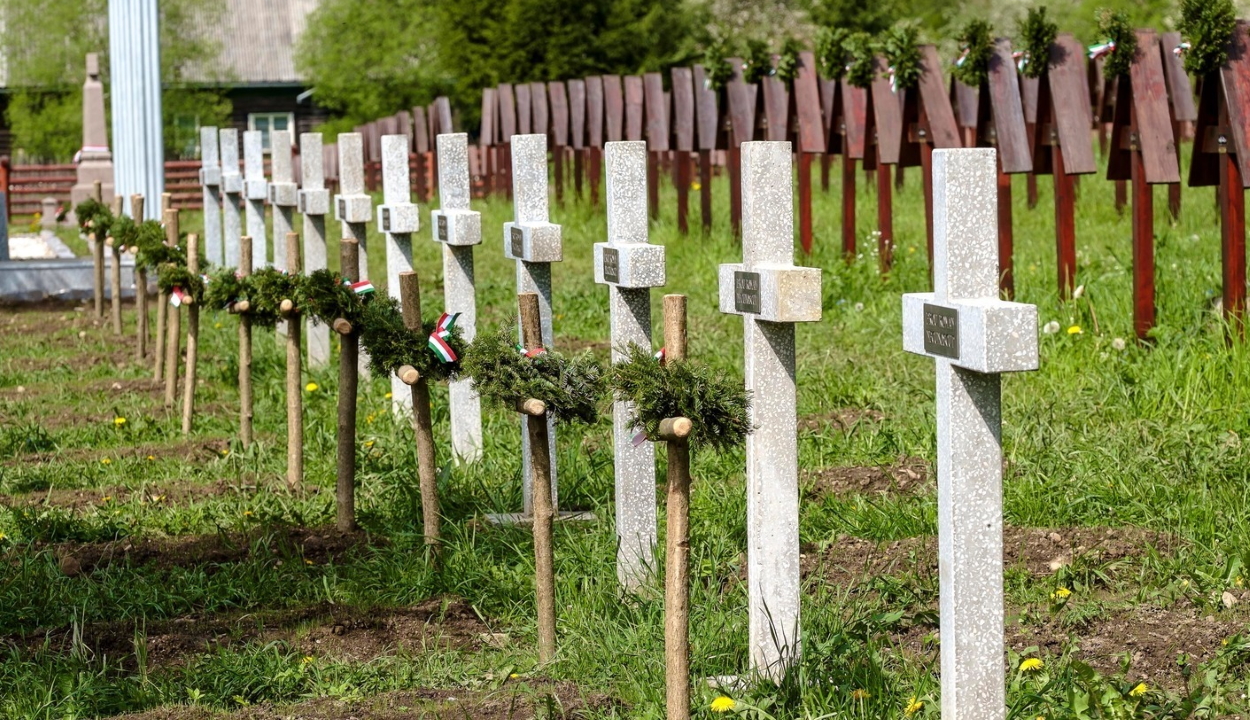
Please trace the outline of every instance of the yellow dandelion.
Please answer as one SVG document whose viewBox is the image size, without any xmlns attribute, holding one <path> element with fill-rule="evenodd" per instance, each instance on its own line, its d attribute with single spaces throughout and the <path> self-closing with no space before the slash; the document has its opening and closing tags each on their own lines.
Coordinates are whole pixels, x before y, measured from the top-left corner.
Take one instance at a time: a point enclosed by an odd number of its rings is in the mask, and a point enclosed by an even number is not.
<svg viewBox="0 0 1250 720">
<path fill-rule="evenodd" d="M 127 422 L 127 418 L 119 416 L 114 418 L 113 423 L 116 427 L 120 427 L 125 425 Z"/>
<path fill-rule="evenodd" d="M 4 533 L 0 533 L 0 541 L 7 539 L 7 535 Z"/>
<path fill-rule="evenodd" d="M 1072 594 L 1071 590 L 1065 587 L 1060 587 L 1051 593 L 1051 598 L 1055 600 L 1065 600 Z"/>
<path fill-rule="evenodd" d="M 154 455 L 147 455 L 146 458 L 149 461 L 153 461 L 156 459 Z"/>
<path fill-rule="evenodd" d="M 376 442 L 372 440 L 364 442 L 364 447 L 367 448 L 372 448 Z"/>
<path fill-rule="evenodd" d="M 1133 697 L 1140 697 L 1148 692 L 1149 688 L 1144 682 L 1138 684 L 1130 690 L 1129 694 Z"/>
<path fill-rule="evenodd" d="M 1082 334 L 1084 332 L 1079 325 L 1071 325 L 1067 330 L 1067 334 L 1072 335 L 1078 334 Z"/>
<path fill-rule="evenodd" d="M 314 382 L 310 382 L 306 384 L 305 389 L 308 392 L 316 392 L 319 388 L 318 384 Z"/>
<path fill-rule="evenodd" d="M 225 449 L 223 449 L 219 451 L 219 452 L 222 457 L 225 457 L 229 455 L 229 451 Z"/>
<path fill-rule="evenodd" d="M 314 658 L 311 656 L 304 656 L 301 662 L 305 665 L 309 664 L 313 662 L 314 662 Z"/>
<path fill-rule="evenodd" d="M 161 494 L 163 495 L 156 496 L 151 499 L 155 503 L 161 502 L 165 499 L 165 495 Z"/>
<path fill-rule="evenodd" d="M 243 513 L 243 516 L 248 517 L 252 516 L 253 512 L 249 510 L 245 510 Z"/>
<path fill-rule="evenodd" d="M 309 559 L 305 559 L 304 561 L 306 565 L 314 565 L 314 563 L 313 561 Z"/>
<path fill-rule="evenodd" d="M 1019 668 L 1021 671 L 1028 672 L 1040 670 L 1045 666 L 1042 660 L 1038 658 L 1028 658 L 1021 662 Z"/>
<path fill-rule="evenodd" d="M 696 191 L 702 190 L 701 189 L 701 183 L 697 181 L 691 183 L 691 190 Z"/>
<path fill-rule="evenodd" d="M 712 701 L 710 708 L 713 712 L 724 713 L 734 710 L 736 703 L 732 698 L 725 696 L 719 696 Z"/>
<path fill-rule="evenodd" d="M 106 496 L 101 499 L 102 504 L 103 503 L 107 503 L 111 501 L 112 501 L 113 497 L 111 496 Z"/>
<path fill-rule="evenodd" d="M 391 399 L 393 396 L 391 392 L 387 392 L 384 396 L 385 399 Z"/>
<path fill-rule="evenodd" d="M 368 414 L 370 415 L 366 416 L 365 420 L 367 424 L 371 424 L 374 420 L 376 415 L 372 414 Z"/>
<path fill-rule="evenodd" d="M 905 715 L 910 717 L 924 708 L 924 704 L 913 696 L 909 702 L 905 709 Z"/>
<path fill-rule="evenodd" d="M 101 463 L 106 465 L 111 464 L 111 459 L 106 457 L 101 459 Z"/>
<path fill-rule="evenodd" d="M 512 673 L 509 675 L 509 679 L 513 679 L 513 680 L 521 678 L 520 677 L 520 675 L 516 673 Z"/>
<path fill-rule="evenodd" d="M 220 329 L 223 327 L 222 323 L 218 322 L 214 324 L 214 328 L 216 329 Z"/>
<path fill-rule="evenodd" d="M 869 698 L 870 694 L 866 690 L 862 689 L 854 689 L 851 694 L 852 699 L 859 701 L 865 700 Z"/>
</svg>

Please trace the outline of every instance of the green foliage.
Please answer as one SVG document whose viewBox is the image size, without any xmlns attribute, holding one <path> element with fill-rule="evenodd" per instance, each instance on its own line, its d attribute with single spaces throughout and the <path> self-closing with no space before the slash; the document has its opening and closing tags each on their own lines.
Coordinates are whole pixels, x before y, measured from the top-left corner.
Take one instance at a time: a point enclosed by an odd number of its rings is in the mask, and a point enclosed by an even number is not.
<svg viewBox="0 0 1250 720">
<path fill-rule="evenodd" d="M 421 331 L 407 329 L 398 299 L 387 296 L 373 298 L 364 304 L 360 319 L 360 341 L 369 353 L 370 369 L 377 375 L 388 376 L 394 373 L 403 365 L 412 365 L 422 377 L 434 381 L 453 379 L 459 374 L 467 353 L 471 353 L 473 349 L 468 349 L 458 328 L 453 328 L 451 336 L 446 339 L 458 359 L 451 362 L 445 362 L 428 347 L 428 337 L 435 329 L 434 323 L 424 323 Z"/>
<path fill-rule="evenodd" d="M 172 293 L 174 289 L 180 289 L 194 298 L 195 303 L 203 304 L 205 287 L 201 276 L 191 273 L 185 265 L 168 263 L 160 266 L 158 270 L 157 280 L 158 288 L 167 294 Z"/>
<path fill-rule="evenodd" d="M 793 38 L 789 38 L 784 43 L 777 62 L 775 73 L 778 78 L 784 82 L 790 83 L 797 77 L 800 63 L 799 54 L 803 49 L 799 41 Z"/>
<path fill-rule="evenodd" d="M 994 52 L 993 30 L 990 24 L 983 20 L 972 20 L 965 26 L 956 39 L 963 54 L 961 62 L 957 63 L 952 72 L 955 78 L 966 85 L 977 88 L 987 81 L 989 61 Z"/>
<path fill-rule="evenodd" d="M 282 317 L 280 306 L 283 300 L 291 300 L 297 308 L 302 307 L 306 297 L 301 276 L 287 273 L 272 267 L 264 267 L 243 278 L 245 289 L 244 299 L 249 301 L 248 315 L 254 327 L 273 328 Z"/>
<path fill-rule="evenodd" d="M 655 438 L 661 421 L 667 418 L 686 417 L 692 421 L 693 427 L 689 444 L 724 451 L 740 446 L 751 428 L 749 418 L 749 397 L 741 380 L 688 360 L 659 363 L 646 348 L 631 344 L 627 350 L 626 360 L 613 365 L 610 372 L 610 385 L 619 398 L 634 404 L 631 422 L 645 431 L 649 437 Z"/>
<path fill-rule="evenodd" d="M 916 88 L 921 72 L 921 56 L 919 48 L 919 29 L 911 22 L 901 22 L 889 29 L 881 39 L 880 48 L 890 66 L 893 68 L 895 88 L 902 90 Z"/>
<path fill-rule="evenodd" d="M 728 41 L 721 39 L 717 39 L 708 46 L 704 53 L 702 61 L 705 69 L 706 82 L 711 90 L 719 92 L 733 78 L 734 70 L 727 58 L 732 54 Z"/>
<path fill-rule="evenodd" d="M 14 146 L 24 152 L 28 162 L 44 162 L 67 161 L 81 148 L 82 128 L 82 90 L 68 87 L 60 90 L 48 90 L 28 88 L 18 88 L 12 94 L 6 112 L 6 118 L 13 134 Z"/>
<path fill-rule="evenodd" d="M 930 15 L 941 16 L 940 4 L 919 0 L 816 0 L 810 10 L 813 21 L 824 27 L 842 28 L 850 32 L 864 32 L 874 36 L 881 34 L 902 18 L 921 18 Z M 943 18 L 935 17 L 935 22 L 941 22 Z"/>
<path fill-rule="evenodd" d="M 165 243 L 165 231 L 160 222 L 155 220 L 145 220 L 137 226 L 133 242 L 128 244 L 135 250 L 137 267 L 143 267 L 149 270 L 154 270 L 165 263 L 185 264 L 185 246 L 171 246 Z"/>
<path fill-rule="evenodd" d="M 1228 50 L 1230 39 L 1236 28 L 1236 11 L 1231 0 L 1180 0 L 1181 19 L 1177 28 L 1190 46 L 1183 54 L 1184 66 L 1187 71 L 1201 77 L 1213 73 L 1228 61 Z"/>
<path fill-rule="evenodd" d="M 463 373 L 473 379 L 475 387 L 481 396 L 507 409 L 514 409 L 517 403 L 533 398 L 544 401 L 550 414 L 558 421 L 592 424 L 598 421 L 600 414 L 599 405 L 607 390 L 602 367 L 588 351 L 572 358 L 553 351 L 546 351 L 531 358 L 522 353 L 516 344 L 516 327 L 505 326 L 494 332 L 480 333 L 470 346 L 462 363 Z"/>
<path fill-rule="evenodd" d="M 1020 24 L 1019 31 L 1024 61 L 1022 72 L 1025 77 L 1038 78 L 1045 72 L 1049 62 L 1050 48 L 1057 36 L 1058 28 L 1057 24 L 1047 18 L 1047 8 L 1043 6 L 1028 9 L 1025 20 Z"/>
<path fill-rule="evenodd" d="M 355 326 L 359 326 L 364 308 L 364 297 L 356 294 L 345 282 L 340 273 L 327 269 L 320 269 L 308 274 L 304 280 L 302 312 L 327 325 L 340 318 L 346 319 Z"/>
<path fill-rule="evenodd" d="M 767 44 L 761 40 L 753 39 L 747 41 L 744 62 L 743 73 L 745 82 L 749 84 L 757 83 L 774 72 L 772 61 L 772 54 Z"/>
<path fill-rule="evenodd" d="M 850 61 L 846 71 L 847 82 L 854 87 L 863 88 L 869 87 L 876 77 L 877 73 L 875 60 L 877 48 L 871 36 L 862 31 L 853 33 L 848 37 L 845 44 L 847 55 Z"/>
<path fill-rule="evenodd" d="M 1107 56 L 1104 67 L 1104 73 L 1109 78 L 1127 75 L 1138 50 L 1137 37 L 1125 14 L 1119 11 L 1103 8 L 1098 12 L 1099 32 L 1116 46 Z"/>
<path fill-rule="evenodd" d="M 237 274 L 233 268 L 221 267 L 211 272 L 202 299 L 205 307 L 212 310 L 225 309 L 234 303 L 245 298 L 247 290 L 246 284 Z"/>
<path fill-rule="evenodd" d="M 114 219 L 111 210 L 104 204 L 92 198 L 88 198 L 74 207 L 81 231 L 93 233 L 100 239 L 108 236 L 111 225 Z"/>
<path fill-rule="evenodd" d="M 822 27 L 817 30 L 816 38 L 815 53 L 822 78 L 835 79 L 839 78 L 845 73 L 850 57 L 846 45 L 851 33 L 843 27 Z"/>
</svg>

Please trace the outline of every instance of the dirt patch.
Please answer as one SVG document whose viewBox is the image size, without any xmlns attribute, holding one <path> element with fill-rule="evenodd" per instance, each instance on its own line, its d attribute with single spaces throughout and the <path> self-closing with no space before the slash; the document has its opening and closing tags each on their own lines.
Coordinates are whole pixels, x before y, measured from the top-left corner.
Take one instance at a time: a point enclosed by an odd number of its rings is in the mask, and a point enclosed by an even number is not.
<svg viewBox="0 0 1250 720">
<path fill-rule="evenodd" d="M 610 354 L 612 347 L 610 340 L 560 337 L 555 342 L 557 351 L 567 354 L 578 354 L 589 349 L 595 356 L 606 356 Z"/>
<path fill-rule="evenodd" d="M 0 494 L 0 505 L 12 507 L 57 507 L 77 511 L 123 503 L 134 502 L 149 503 L 169 506 L 194 504 L 208 498 L 233 495 L 250 496 L 259 490 L 257 486 L 219 480 L 211 484 L 180 483 L 176 484 L 161 483 L 141 488 L 130 488 L 123 486 L 82 489 L 52 489 L 19 495 Z"/>
<path fill-rule="evenodd" d="M 484 638 L 491 637 L 490 628 L 468 604 L 455 597 L 430 599 L 409 608 L 350 608 L 326 603 L 290 610 L 241 613 L 229 615 L 189 615 L 173 619 L 137 623 L 133 620 L 87 624 L 78 630 L 78 641 L 97 655 L 137 668 L 136 637 L 146 653 L 148 666 L 151 670 L 180 666 L 198 654 L 254 643 L 284 642 L 292 651 L 308 657 L 364 662 L 399 652 L 419 653 L 433 647 L 469 650 L 480 650 Z M 75 641 L 74 630 L 66 626 L 52 630 L 40 630 L 8 641 L 33 651 L 46 647 L 55 652 L 71 652 Z"/>
<path fill-rule="evenodd" d="M 840 408 L 835 410 L 799 417 L 798 422 L 798 430 L 803 431 L 819 432 L 829 426 L 844 431 L 864 422 L 874 423 L 882 421 L 886 416 L 882 413 L 875 410 L 863 408 Z"/>
<path fill-rule="evenodd" d="M 63 572 L 72 577 L 114 563 L 128 563 L 132 565 L 152 565 L 158 568 L 201 567 L 209 573 L 215 565 L 261 559 L 275 563 L 304 561 L 313 564 L 323 564 L 365 551 L 370 546 L 385 542 L 384 538 L 371 536 L 361 531 L 341 532 L 331 527 L 313 528 L 286 527 L 282 528 L 260 528 L 248 533 L 227 533 L 169 538 L 136 539 L 128 538 L 102 543 L 59 543 L 52 547 Z"/>
<path fill-rule="evenodd" d="M 2 463 L 5 467 L 53 462 L 60 463 L 90 461 L 97 461 L 105 457 L 115 460 L 129 459 L 134 460 L 156 461 L 176 459 L 188 462 L 203 461 L 222 457 L 229 451 L 229 439 L 216 439 L 214 440 L 184 441 L 179 443 L 159 445 L 153 444 L 102 449 L 92 448 L 78 448 L 69 450 L 30 454 Z"/>
<path fill-rule="evenodd" d="M 1021 568 L 1034 575 L 1047 576 L 1074 564 L 1101 566 L 1109 576 L 1119 561 L 1142 556 L 1152 547 L 1161 553 L 1170 553 L 1180 542 L 1172 536 L 1136 527 L 1106 528 L 1024 528 L 1009 526 L 1004 528 L 1004 561 L 1006 569 Z M 800 566 L 803 577 L 819 577 L 828 583 L 849 586 L 880 576 L 913 574 L 920 577 L 937 576 L 937 537 L 918 537 L 882 542 L 847 536 L 842 536 L 825 548 L 810 543 L 803 547 Z"/>
<path fill-rule="evenodd" d="M 578 718 L 608 714 L 622 707 L 620 702 L 602 694 L 584 691 L 571 682 L 548 682 L 510 679 L 498 689 L 490 691 L 461 689 L 451 690 L 424 689 L 392 692 L 357 701 L 345 701 L 323 698 L 295 705 L 273 706 L 265 705 L 243 709 L 227 714 L 218 714 L 199 708 L 177 707 L 160 708 L 142 713 L 119 716 L 115 720 L 462 720 L 529 720 L 539 716 L 553 718 Z"/>
<path fill-rule="evenodd" d="M 833 467 L 804 472 L 801 477 L 805 498 L 815 500 L 828 496 L 860 495 L 890 493 L 902 493 L 909 494 L 925 492 L 933 488 L 934 484 L 930 479 L 928 464 L 920 458 L 906 457 L 889 466 L 867 466 Z"/>
</svg>

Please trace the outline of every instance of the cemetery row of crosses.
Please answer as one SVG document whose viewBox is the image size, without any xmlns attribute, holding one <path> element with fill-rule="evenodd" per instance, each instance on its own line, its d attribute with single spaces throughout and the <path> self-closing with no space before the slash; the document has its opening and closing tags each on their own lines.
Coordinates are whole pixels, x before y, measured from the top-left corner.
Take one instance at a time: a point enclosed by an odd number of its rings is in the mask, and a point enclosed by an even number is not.
<svg viewBox="0 0 1250 720">
<path fill-rule="evenodd" d="M 953 718 L 1005 717 L 1001 374 L 1038 369 L 1040 331 L 1036 306 L 1014 301 L 1011 174 L 1054 174 L 1056 261 L 1061 297 L 1076 294 L 1075 176 L 1095 171 L 1089 132 L 1110 125 L 1108 179 L 1129 184 L 1133 217 L 1134 327 L 1144 342 L 1155 323 L 1152 184 L 1179 184 L 1178 128 L 1196 120 L 1191 186 L 1219 182 L 1226 255 L 1223 311 L 1234 321 L 1244 309 L 1243 159 L 1250 118 L 1231 89 L 1250 78 L 1250 26 L 1238 22 L 1220 64 L 1197 70 L 1203 81 L 1197 111 L 1187 117 L 1179 96 L 1190 93 L 1176 38 L 1111 26 L 1112 44 L 1087 52 L 1034 11 L 1032 42 L 1019 58 L 1007 39 L 970 39 L 948 86 L 935 47 L 913 44 L 914 58 L 853 54 L 856 38 L 827 39 L 824 48 L 768 58 L 727 58 L 670 72 L 668 88 L 661 74 L 501 86 L 483 90 L 480 142 L 454 131 L 445 98 L 430 158 L 439 203 L 424 229 L 413 199 L 412 115 L 339 136 L 331 151 L 318 133 L 302 133 L 272 132 L 269 177 L 260 132 L 236 130 L 201 129 L 204 233 L 181 233 L 178 210 L 162 209 L 162 221 L 143 221 L 145 197 L 80 203 L 76 216 L 97 244 L 135 255 L 138 284 L 156 283 L 155 347 L 149 348 L 147 295 L 138 294 L 137 353 L 165 385 L 165 406 L 180 408 L 184 436 L 195 428 L 200 312 L 226 310 L 238 320 L 238 441 L 242 450 L 254 444 L 253 347 L 255 330 L 273 328 L 285 350 L 286 482 L 293 491 L 304 487 L 305 364 L 338 367 L 335 509 L 338 529 L 356 529 L 358 394 L 363 377 L 389 377 L 391 411 L 411 420 L 426 559 L 441 563 L 440 465 L 478 463 L 484 450 L 483 402 L 518 414 L 523 506 L 489 521 L 532 527 L 537 656 L 541 664 L 557 659 L 559 642 L 554 523 L 609 522 L 587 513 L 561 512 L 556 437 L 611 414 L 617 577 L 626 594 L 663 584 L 667 718 L 691 716 L 690 628 L 691 454 L 745 448 L 749 675 L 717 680 L 725 689 L 758 679 L 782 683 L 804 651 L 801 608 L 796 325 L 822 319 L 822 270 L 795 264 L 795 247 L 813 249 L 812 159 L 843 155 L 842 249 L 848 262 L 856 260 L 855 162 L 875 174 L 880 271 L 892 269 L 892 168 L 921 167 L 931 291 L 902 297 L 901 348 L 935 361 L 942 710 Z M 729 179 L 732 223 L 741 244 L 741 260 L 717 268 L 719 312 L 743 317 L 743 382 L 715 372 L 687 353 L 686 296 L 665 294 L 659 334 L 652 326 L 652 288 L 666 288 L 666 247 L 649 241 L 661 170 L 672 171 L 683 232 L 694 176 L 705 194 L 721 170 Z M 594 203 L 603 178 L 606 234 L 585 271 L 607 288 L 611 361 L 554 351 L 558 327 L 551 266 L 564 260 L 565 232 L 550 214 L 551 197 L 562 197 L 570 157 L 579 193 L 585 177 Z M 479 328 L 474 261 L 484 236 L 497 238 L 516 269 L 513 321 Z M 482 188 L 510 196 L 514 216 L 500 228 L 485 228 L 470 199 Z M 413 268 L 413 245 L 423 233 L 442 247 L 442 269 Z M 436 437 L 430 386 L 446 382 L 449 437 Z M 378 135 L 381 203 L 367 189 L 373 133 Z M 442 277 L 443 297 L 422 296 L 420 277 Z M 371 252 L 385 257 L 386 282 L 367 276 Z M 656 491 L 657 445 L 663 447 L 666 498 Z M 337 166 L 337 191 L 327 188 L 326 159 Z M 370 224 L 385 238 L 382 248 L 367 244 Z M 703 222 L 710 227 L 711 195 L 703 195 Z"/>
</svg>

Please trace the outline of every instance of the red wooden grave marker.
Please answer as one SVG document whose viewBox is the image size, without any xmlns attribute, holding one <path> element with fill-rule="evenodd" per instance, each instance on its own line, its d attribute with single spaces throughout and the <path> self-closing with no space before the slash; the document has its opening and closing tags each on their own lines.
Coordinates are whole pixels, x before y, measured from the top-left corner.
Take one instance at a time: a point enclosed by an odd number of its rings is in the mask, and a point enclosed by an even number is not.
<svg viewBox="0 0 1250 720">
<path fill-rule="evenodd" d="M 692 76 L 694 86 L 695 110 L 699 159 L 702 225 L 704 232 L 710 232 L 712 225 L 712 198 L 711 189 L 713 152 L 726 146 L 727 140 L 724 122 L 720 114 L 722 104 L 717 92 L 710 87 L 703 65 L 694 65 Z"/>
<path fill-rule="evenodd" d="M 1021 73 L 1018 74 L 1027 135 L 1031 146 L 1035 135 L 1035 129 L 1037 121 L 1037 107 L 1040 77 L 1030 78 Z M 1026 176 L 1027 187 L 1027 206 L 1030 210 L 1036 207 L 1038 200 L 1038 192 L 1035 172 Z"/>
<path fill-rule="evenodd" d="M 960 129 L 962 142 L 965 147 L 973 147 L 977 145 L 977 136 L 980 90 L 965 84 L 952 76 L 949 95 L 951 105 L 955 115 L 957 125 Z"/>
<path fill-rule="evenodd" d="M 512 85 L 504 83 L 498 86 L 499 129 L 497 155 L 497 168 L 499 173 L 496 187 L 502 189 L 508 199 L 512 200 L 511 163 L 510 145 L 512 136 L 517 134 L 517 109 Z"/>
<path fill-rule="evenodd" d="M 647 145 L 648 203 L 650 217 L 654 220 L 659 218 L 659 175 L 660 153 L 668 153 L 670 132 L 663 85 L 663 76 L 659 73 L 648 73 L 643 78 L 643 104 L 645 111 L 645 134 Z"/>
<path fill-rule="evenodd" d="M 481 122 L 479 136 L 479 152 L 481 159 L 481 172 L 483 180 L 483 193 L 489 196 L 494 190 L 494 174 L 496 170 L 494 152 L 493 147 L 496 143 L 497 92 L 495 88 L 484 88 L 481 109 Z"/>
<path fill-rule="evenodd" d="M 676 67 L 671 70 L 670 77 L 672 85 L 672 105 L 673 109 L 672 124 L 675 152 L 674 156 L 675 166 L 674 182 L 677 193 L 677 206 L 678 228 L 682 234 L 688 233 L 688 206 L 691 181 L 691 167 L 694 160 L 695 140 L 695 102 L 694 75 L 691 68 Z"/>
<path fill-rule="evenodd" d="M 517 119 L 517 130 L 518 134 L 532 134 L 532 128 L 533 116 L 531 90 L 530 85 L 526 83 L 517 83 L 514 88 L 516 97 Z"/>
<path fill-rule="evenodd" d="M 568 80 L 567 87 L 571 132 L 571 139 L 574 161 L 573 167 L 574 187 L 576 196 L 580 200 L 583 195 L 583 183 L 586 146 L 586 81 L 579 79 Z"/>
<path fill-rule="evenodd" d="M 562 202 L 563 198 L 565 175 L 565 158 L 569 141 L 569 111 L 568 100 L 565 93 L 565 83 L 554 81 L 548 84 L 548 93 L 550 108 L 551 131 L 554 163 L 555 193 L 557 202 Z"/>
<path fill-rule="evenodd" d="M 604 105 L 606 132 L 605 141 L 612 142 L 624 140 L 624 95 L 620 76 L 606 75 L 603 77 L 604 91 Z"/>
<path fill-rule="evenodd" d="M 601 179 L 601 162 L 605 125 L 605 97 L 608 84 L 603 76 L 593 76 L 586 79 L 587 107 L 586 113 L 587 133 L 587 175 L 589 179 L 591 202 L 593 207 L 597 207 L 599 200 L 599 186 Z M 619 91 L 619 82 L 616 86 Z"/>
<path fill-rule="evenodd" d="M 874 59 L 876 73 L 867 94 L 868 105 L 865 115 L 865 133 L 866 145 L 863 165 L 866 171 L 875 171 L 878 200 L 878 244 L 880 268 L 883 275 L 891 270 L 893 258 L 892 199 L 893 186 L 890 166 L 899 164 L 902 157 L 902 137 L 903 119 L 901 99 L 892 89 L 888 73 L 888 64 L 884 57 L 878 56 Z"/>
<path fill-rule="evenodd" d="M 794 118 L 797 125 L 797 150 L 799 154 L 799 176 L 798 180 L 800 231 L 800 242 L 805 252 L 811 253 L 813 241 L 811 170 L 813 154 L 825 154 L 827 147 L 819 88 L 819 78 L 814 53 L 805 51 L 799 53 L 799 65 L 790 96 L 790 116 Z"/>
<path fill-rule="evenodd" d="M 412 109 L 413 123 L 413 137 L 412 150 L 415 162 L 415 193 L 419 201 L 427 201 L 429 196 L 429 188 L 426 170 L 429 166 L 430 142 L 428 118 L 426 108 L 417 106 Z"/>
<path fill-rule="evenodd" d="M 932 153 L 934 149 L 948 149 L 962 147 L 960 135 L 942 76 L 940 63 L 935 46 L 923 44 L 920 48 L 921 70 L 917 88 L 907 91 L 904 100 L 903 119 L 905 130 L 900 164 L 908 166 L 917 155 L 922 168 L 925 205 L 927 251 L 931 269 L 933 256 L 933 218 Z"/>
<path fill-rule="evenodd" d="M 1194 122 L 1197 116 L 1191 83 L 1180 56 L 1176 51 L 1181 48 L 1181 35 L 1175 31 L 1160 34 L 1159 48 L 1164 69 L 1173 133 L 1178 151 L 1181 140 L 1192 136 Z M 1169 210 L 1174 218 L 1179 217 L 1181 206 L 1181 183 L 1169 184 Z"/>
<path fill-rule="evenodd" d="M 744 62 L 739 58 L 727 59 L 733 70 L 733 75 L 726 87 L 727 102 L 730 127 L 726 161 L 730 178 L 731 212 L 731 227 L 735 236 L 741 236 L 741 174 L 740 147 L 741 143 L 754 140 L 756 128 L 756 109 L 758 86 L 754 84 L 746 84 L 744 77 Z"/>
<path fill-rule="evenodd" d="M 625 117 L 625 140 L 632 141 L 644 140 L 644 108 L 645 98 L 643 80 L 640 76 L 625 76 L 623 79 L 624 85 Z"/>
</svg>

